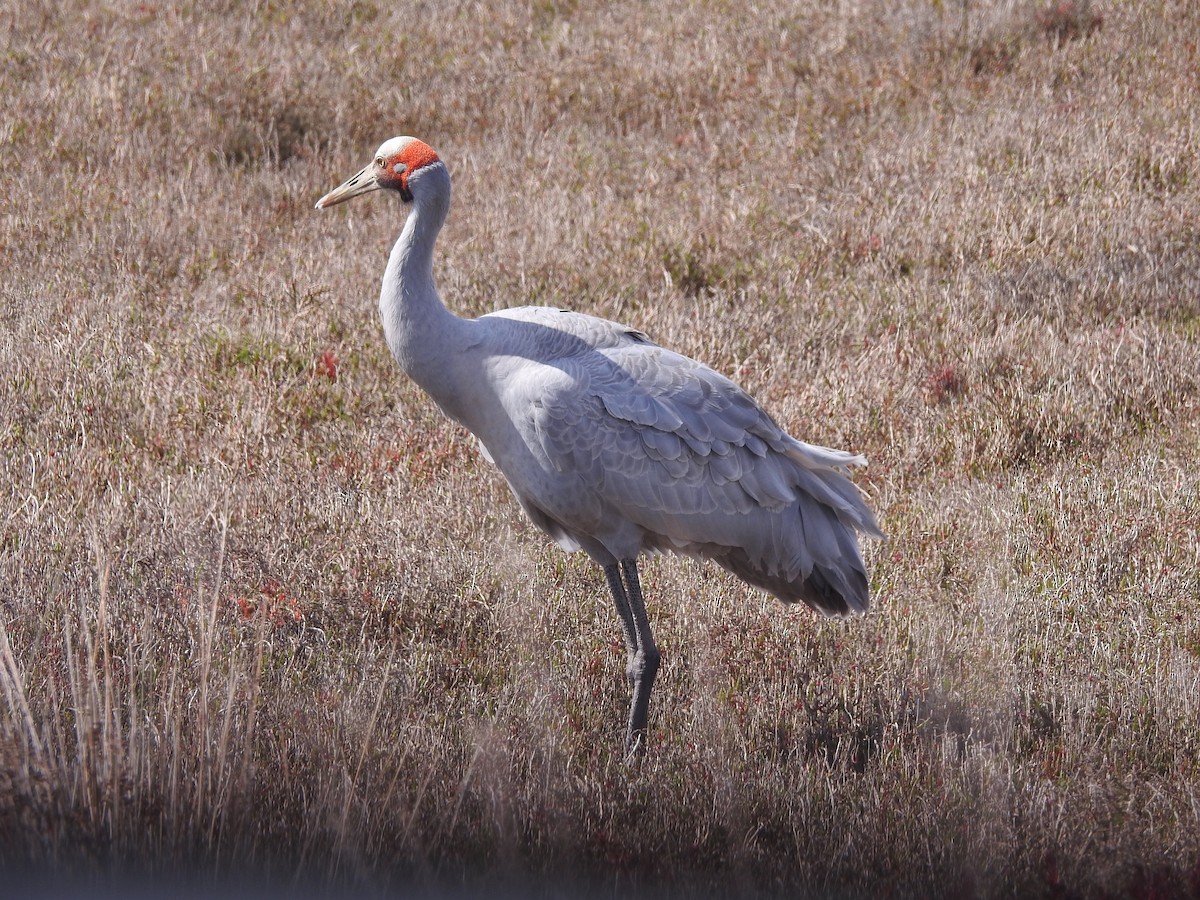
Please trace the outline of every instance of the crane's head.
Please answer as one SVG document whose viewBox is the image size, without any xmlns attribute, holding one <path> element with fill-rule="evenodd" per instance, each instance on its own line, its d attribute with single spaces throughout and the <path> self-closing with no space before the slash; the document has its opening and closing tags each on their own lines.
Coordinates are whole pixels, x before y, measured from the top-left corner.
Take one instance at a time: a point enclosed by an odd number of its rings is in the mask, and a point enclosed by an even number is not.
<svg viewBox="0 0 1200 900">
<path fill-rule="evenodd" d="M 321 209 L 343 202 L 361 194 L 379 189 L 389 189 L 397 191 L 406 203 L 413 202 L 410 180 L 423 168 L 440 164 L 439 157 L 430 146 L 415 138 L 403 136 L 389 139 L 378 149 L 372 162 L 344 183 L 328 193 L 316 202 L 316 208 Z"/>
</svg>

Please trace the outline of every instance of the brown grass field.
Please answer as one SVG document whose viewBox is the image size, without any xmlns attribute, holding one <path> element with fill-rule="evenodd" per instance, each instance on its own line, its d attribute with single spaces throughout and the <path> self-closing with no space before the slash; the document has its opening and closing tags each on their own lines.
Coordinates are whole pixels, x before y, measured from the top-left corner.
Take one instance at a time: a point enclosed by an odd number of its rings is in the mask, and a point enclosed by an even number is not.
<svg viewBox="0 0 1200 900">
<path fill-rule="evenodd" d="M 1200 5 L 1186 0 L 1137 3 L 920 0 L 764 4 L 603 2 L 205 3 L 4 1 L 0 22 L 0 872 L 56 885 L 229 884 L 346 895 L 846 897 L 1200 897 Z M 620 319 L 736 378 L 798 438 L 867 454 L 862 484 L 890 537 L 866 548 L 875 606 L 863 620 L 828 622 L 753 592 L 712 565 L 657 557 L 643 571 L 663 661 L 643 763 L 623 765 L 624 649 L 601 574 L 583 555 L 567 556 L 525 522 L 500 477 L 400 372 L 383 341 L 376 308 L 380 273 L 402 220 L 398 201 L 378 195 L 323 213 L 311 206 L 395 133 L 420 136 L 439 150 L 455 177 L 455 202 L 436 264 L 443 297 L 461 315 L 538 302 Z"/>
</svg>

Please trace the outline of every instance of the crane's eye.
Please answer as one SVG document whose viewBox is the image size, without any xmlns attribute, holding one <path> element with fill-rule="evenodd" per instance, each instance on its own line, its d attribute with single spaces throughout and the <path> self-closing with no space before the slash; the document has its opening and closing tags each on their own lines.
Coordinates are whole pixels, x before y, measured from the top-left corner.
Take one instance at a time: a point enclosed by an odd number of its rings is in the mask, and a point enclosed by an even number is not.
<svg viewBox="0 0 1200 900">
<path fill-rule="evenodd" d="M 384 157 L 380 156 L 376 158 L 375 163 L 376 166 L 381 168 L 385 165 Z"/>
</svg>

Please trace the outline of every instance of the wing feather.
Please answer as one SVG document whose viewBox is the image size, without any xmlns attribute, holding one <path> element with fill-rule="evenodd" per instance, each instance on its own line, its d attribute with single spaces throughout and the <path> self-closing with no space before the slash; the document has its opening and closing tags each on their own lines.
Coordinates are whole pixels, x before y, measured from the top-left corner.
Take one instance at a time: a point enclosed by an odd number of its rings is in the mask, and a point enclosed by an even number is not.
<svg viewBox="0 0 1200 900">
<path fill-rule="evenodd" d="M 748 395 L 728 379 L 704 365 L 640 339 L 578 354 L 554 364 L 569 377 L 555 379 L 556 389 L 544 391 L 535 407 L 536 433 L 545 455 L 561 471 L 571 470 L 604 494 L 607 501 L 640 523 L 720 512 L 743 515 L 755 508 L 780 509 L 795 503 L 799 490 L 814 493 L 823 503 L 845 504 L 841 493 L 826 488 L 818 477 L 790 457 L 809 448 L 789 438 Z M 820 467 L 828 458 L 819 454 L 803 458 L 809 467 Z M 846 465 L 842 455 L 828 459 Z"/>
</svg>

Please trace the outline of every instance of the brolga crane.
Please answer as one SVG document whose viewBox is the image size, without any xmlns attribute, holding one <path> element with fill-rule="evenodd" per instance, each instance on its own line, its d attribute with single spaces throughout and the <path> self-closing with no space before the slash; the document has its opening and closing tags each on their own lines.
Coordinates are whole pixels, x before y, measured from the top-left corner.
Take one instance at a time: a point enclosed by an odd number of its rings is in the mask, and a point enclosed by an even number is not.
<svg viewBox="0 0 1200 900">
<path fill-rule="evenodd" d="M 530 520 L 566 550 L 584 550 L 604 571 L 623 631 L 632 696 L 624 747 L 631 758 L 644 751 L 650 698 L 659 660 L 639 581 L 637 561 L 640 554 L 667 551 L 711 559 L 749 584 L 790 603 L 800 601 L 829 617 L 864 613 L 870 601 L 857 532 L 880 537 L 879 525 L 847 473 L 865 458 L 792 439 L 743 389 L 705 365 L 655 344 L 643 333 L 611 321 L 553 308 L 520 306 L 465 320 L 446 309 L 434 285 L 432 251 L 451 204 L 449 169 L 430 146 L 409 136 L 386 140 L 366 167 L 316 202 L 323 209 L 379 188 L 397 193 L 408 212 L 383 274 L 380 309 L 386 341 L 401 367 L 445 413 L 475 434 L 484 456 L 500 470 Z"/>
</svg>

